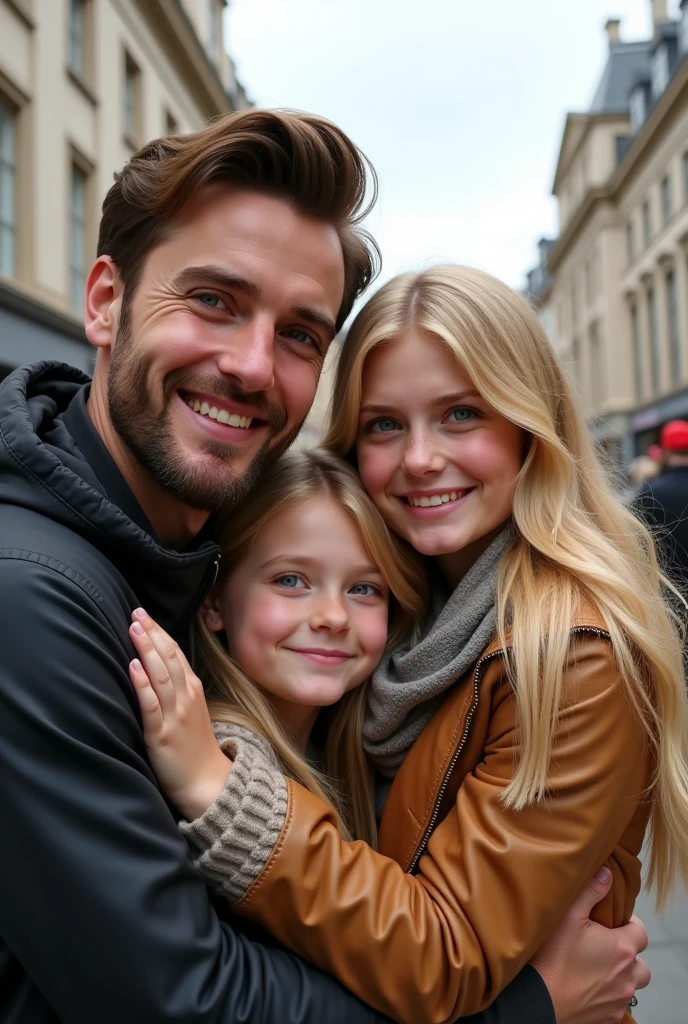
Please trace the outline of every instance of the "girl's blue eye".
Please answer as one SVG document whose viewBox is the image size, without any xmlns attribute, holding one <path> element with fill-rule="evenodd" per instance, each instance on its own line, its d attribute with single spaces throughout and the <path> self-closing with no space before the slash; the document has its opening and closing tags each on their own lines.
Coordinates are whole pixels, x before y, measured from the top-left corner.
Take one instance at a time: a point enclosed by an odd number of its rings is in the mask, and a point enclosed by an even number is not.
<svg viewBox="0 0 688 1024">
<path fill-rule="evenodd" d="M 285 574 L 276 578 L 275 582 L 288 589 L 298 589 L 304 586 L 303 582 L 299 576 L 295 574 Z"/>
<path fill-rule="evenodd" d="M 469 407 L 456 407 L 450 411 L 448 419 L 452 422 L 457 423 L 464 423 L 473 418 L 476 414 L 475 410 Z"/>
<path fill-rule="evenodd" d="M 380 592 L 378 588 L 372 584 L 368 583 L 359 583 L 350 588 L 349 593 L 355 596 L 361 596 L 366 597 L 378 595 Z"/>
<path fill-rule="evenodd" d="M 398 428 L 398 423 L 389 417 L 382 417 L 369 424 L 369 430 L 376 432 L 391 432 Z"/>
</svg>

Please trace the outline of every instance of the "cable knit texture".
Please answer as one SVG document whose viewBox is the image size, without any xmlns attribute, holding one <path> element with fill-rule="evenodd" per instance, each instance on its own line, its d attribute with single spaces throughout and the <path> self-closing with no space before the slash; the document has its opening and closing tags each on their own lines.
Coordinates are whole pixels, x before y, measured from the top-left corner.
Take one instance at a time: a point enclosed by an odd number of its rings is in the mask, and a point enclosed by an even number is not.
<svg viewBox="0 0 688 1024">
<path fill-rule="evenodd" d="M 181 821 L 179 827 L 195 854 L 194 862 L 206 878 L 229 902 L 234 903 L 243 897 L 265 866 L 279 838 L 286 819 L 287 807 L 287 784 L 275 753 L 264 738 L 242 727 L 226 723 L 214 723 L 215 734 L 222 749 L 234 762 L 223 791 L 202 816 L 191 822 Z"/>
</svg>

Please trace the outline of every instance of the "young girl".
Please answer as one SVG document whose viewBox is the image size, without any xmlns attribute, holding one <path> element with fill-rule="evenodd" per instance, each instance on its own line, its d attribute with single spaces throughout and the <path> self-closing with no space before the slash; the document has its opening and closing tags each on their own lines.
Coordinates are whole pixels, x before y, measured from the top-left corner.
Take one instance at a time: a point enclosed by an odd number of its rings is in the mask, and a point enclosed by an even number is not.
<svg viewBox="0 0 688 1024">
<path fill-rule="evenodd" d="M 198 652 L 208 705 L 221 746 L 235 758 L 231 782 L 223 796 L 223 807 L 238 808 L 232 801 L 243 800 L 244 814 L 258 816 L 251 802 L 260 798 L 261 754 L 333 808 L 343 836 L 364 838 L 374 845 L 376 833 L 370 771 L 361 742 L 366 683 L 386 648 L 417 628 L 426 600 L 426 582 L 420 560 L 390 533 L 351 467 L 325 451 L 287 454 L 264 475 L 248 501 L 217 526 L 223 555 L 216 585 L 204 607 L 198 631 Z M 213 740 L 200 689 L 198 708 L 208 729 L 207 761 L 196 763 L 198 749 L 186 751 L 181 765 L 175 744 L 154 742 L 175 692 L 162 693 L 157 722 L 151 713 L 155 698 L 141 670 L 131 674 L 147 714 L 145 724 L 153 768 L 168 796 L 191 822 L 207 808 L 206 790 L 193 785 L 199 775 L 225 783 L 231 765 Z M 255 837 L 242 817 L 244 848 L 232 850 L 235 865 L 243 854 L 256 858 Z M 287 789 L 282 783 L 269 796 L 266 807 L 283 808 Z M 319 709 L 337 704 L 329 721 L 316 728 Z M 167 673 L 164 667 L 150 663 L 146 665 L 157 681 Z M 280 822 L 265 855 L 269 855 L 281 828 Z M 187 767 L 193 760 L 192 785 L 187 784 Z M 270 831 L 261 840 L 270 843 Z"/>
<path fill-rule="evenodd" d="M 615 500 L 587 435 L 575 398 L 533 312 L 514 292 L 483 273 L 448 266 L 393 280 L 368 302 L 350 330 L 338 369 L 328 445 L 357 465 L 364 485 L 388 525 L 435 565 L 430 619 L 421 638 L 408 637 L 383 659 L 368 689 L 363 742 L 388 790 L 376 852 L 365 844 L 344 842 L 329 807 L 289 779 L 278 839 L 247 887 L 246 876 L 223 879 L 223 891 L 236 910 L 261 922 L 280 940 L 329 971 L 368 1002 L 404 1023 L 451 1021 L 488 1005 L 538 948 L 600 863 L 611 869 L 614 887 L 596 916 L 611 927 L 628 920 L 640 885 L 640 851 L 648 820 L 652 816 L 650 876 L 664 899 L 676 877 L 688 878 L 688 723 L 679 641 L 662 598 L 661 584 L 649 535 Z M 218 880 L 224 855 L 237 842 L 232 816 L 209 804 L 227 777 L 226 765 L 193 811 L 201 817 L 192 824 L 203 870 Z"/>
</svg>

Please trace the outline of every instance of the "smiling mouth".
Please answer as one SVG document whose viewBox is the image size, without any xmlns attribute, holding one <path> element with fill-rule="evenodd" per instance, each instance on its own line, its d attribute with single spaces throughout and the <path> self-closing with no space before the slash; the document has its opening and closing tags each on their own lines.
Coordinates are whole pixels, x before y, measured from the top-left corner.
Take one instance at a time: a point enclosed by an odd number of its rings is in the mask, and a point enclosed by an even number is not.
<svg viewBox="0 0 688 1024">
<path fill-rule="evenodd" d="M 413 496 L 401 496 L 402 502 L 412 507 L 421 508 L 437 507 L 457 501 L 466 496 L 474 488 L 457 489 L 431 495 Z"/>
<path fill-rule="evenodd" d="M 195 413 L 200 416 L 225 426 L 246 430 L 263 425 L 265 421 L 252 416 L 247 416 L 230 411 L 222 405 L 221 401 L 213 401 L 212 397 L 198 397 L 180 392 L 179 396 L 186 405 Z"/>
<path fill-rule="evenodd" d="M 354 657 L 354 655 L 339 651 L 332 651 L 324 649 L 308 649 L 286 648 L 288 650 L 314 661 L 318 664 L 326 666 L 337 666 Z"/>
</svg>

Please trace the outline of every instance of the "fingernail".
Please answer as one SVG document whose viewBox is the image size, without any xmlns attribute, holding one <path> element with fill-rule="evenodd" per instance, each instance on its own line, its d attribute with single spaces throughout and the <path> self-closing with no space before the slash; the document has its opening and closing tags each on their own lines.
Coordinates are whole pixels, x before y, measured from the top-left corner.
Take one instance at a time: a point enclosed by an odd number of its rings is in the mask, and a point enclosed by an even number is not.
<svg viewBox="0 0 688 1024">
<path fill-rule="evenodd" d="M 132 613 L 135 618 L 142 619 L 146 618 L 147 614 L 143 608 L 140 607 L 136 609 Z"/>
<path fill-rule="evenodd" d="M 605 884 L 609 881 L 611 877 L 611 873 L 609 869 L 605 867 L 602 867 L 596 872 L 595 877 L 600 883 Z"/>
<path fill-rule="evenodd" d="M 145 631 L 143 627 L 140 623 L 136 622 L 131 627 L 134 634 L 139 635 L 144 635 Z"/>
<path fill-rule="evenodd" d="M 131 662 L 131 666 L 134 670 L 138 672 L 142 671 L 142 667 L 140 661 L 137 659 L 133 659 Z"/>
</svg>

